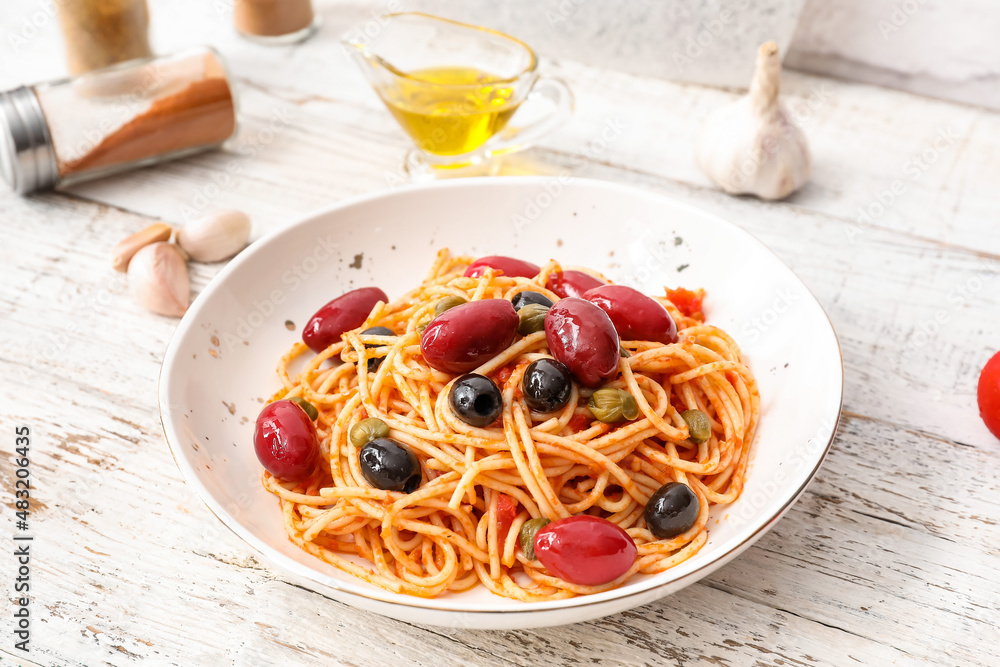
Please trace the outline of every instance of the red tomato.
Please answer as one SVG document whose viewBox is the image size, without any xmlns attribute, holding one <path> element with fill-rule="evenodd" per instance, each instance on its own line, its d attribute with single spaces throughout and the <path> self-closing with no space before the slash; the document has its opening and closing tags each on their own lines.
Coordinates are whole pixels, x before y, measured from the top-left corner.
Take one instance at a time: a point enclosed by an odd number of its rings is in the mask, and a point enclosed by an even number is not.
<svg viewBox="0 0 1000 667">
<path fill-rule="evenodd" d="M 981 417 L 987 427 L 995 437 L 1000 438 L 1000 351 L 987 362 L 979 378 L 978 389 L 978 403 Z"/>
<path fill-rule="evenodd" d="M 485 268 L 489 267 L 502 272 L 504 276 L 533 278 L 540 272 L 541 268 L 535 264 L 514 258 L 502 256 L 487 256 L 475 260 L 465 271 L 463 276 L 477 278 L 483 274 Z"/>
<path fill-rule="evenodd" d="M 703 289 L 700 289 L 695 292 L 684 288 L 671 289 L 667 291 L 667 298 L 686 316 L 701 320 L 704 320 L 703 309 L 703 301 L 705 294 Z"/>
<path fill-rule="evenodd" d="M 568 582 L 582 585 L 595 586 L 610 582 L 625 574 L 637 559 L 637 548 L 631 537 L 619 526 L 605 519 L 589 515 L 579 515 L 556 520 L 538 531 L 535 538 L 535 553 L 537 558 L 551 574 Z"/>
<path fill-rule="evenodd" d="M 566 270 L 549 276 L 546 287 L 562 298 L 573 297 L 580 297 L 589 290 L 606 284 L 601 280 L 585 272 L 574 270 Z"/>
<path fill-rule="evenodd" d="M 569 420 L 568 424 L 569 428 L 575 433 L 584 430 L 590 426 L 592 419 L 588 416 L 584 414 L 576 414 Z"/>
<path fill-rule="evenodd" d="M 506 538 L 510 530 L 512 524 L 518 513 L 518 505 L 516 501 L 505 494 L 500 493 L 498 498 L 497 509 L 497 526 L 500 550 L 503 550 L 506 542 Z"/>
<path fill-rule="evenodd" d="M 494 375 L 494 381 L 498 387 L 502 389 L 504 385 L 513 373 L 516 368 L 516 364 L 509 364 L 500 368 Z"/>
</svg>

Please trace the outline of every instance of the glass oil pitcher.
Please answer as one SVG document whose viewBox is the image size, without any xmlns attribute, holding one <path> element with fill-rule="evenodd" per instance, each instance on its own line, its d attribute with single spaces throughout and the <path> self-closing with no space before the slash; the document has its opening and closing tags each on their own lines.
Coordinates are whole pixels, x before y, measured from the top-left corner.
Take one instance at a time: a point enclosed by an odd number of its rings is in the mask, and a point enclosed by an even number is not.
<svg viewBox="0 0 1000 667">
<path fill-rule="evenodd" d="M 565 121 L 572 111 L 573 97 L 563 82 L 538 75 L 536 54 L 523 42 L 500 32 L 419 13 L 390 14 L 377 31 L 356 29 L 346 35 L 342 43 L 359 65 L 375 91 L 417 147 L 407 155 L 406 169 L 415 180 L 484 172 L 470 168 L 495 165 L 497 156 L 527 148 Z"/>
</svg>

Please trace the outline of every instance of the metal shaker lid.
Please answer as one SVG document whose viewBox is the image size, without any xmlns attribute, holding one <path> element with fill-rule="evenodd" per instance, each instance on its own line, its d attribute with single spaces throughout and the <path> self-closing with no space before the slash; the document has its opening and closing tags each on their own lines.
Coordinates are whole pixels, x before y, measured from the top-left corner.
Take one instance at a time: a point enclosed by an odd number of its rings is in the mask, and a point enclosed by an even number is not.
<svg viewBox="0 0 1000 667">
<path fill-rule="evenodd" d="M 53 187 L 58 180 L 58 166 L 46 120 L 34 91 L 29 87 L 23 86 L 0 94 L 0 175 L 16 193 L 25 194 Z"/>
</svg>

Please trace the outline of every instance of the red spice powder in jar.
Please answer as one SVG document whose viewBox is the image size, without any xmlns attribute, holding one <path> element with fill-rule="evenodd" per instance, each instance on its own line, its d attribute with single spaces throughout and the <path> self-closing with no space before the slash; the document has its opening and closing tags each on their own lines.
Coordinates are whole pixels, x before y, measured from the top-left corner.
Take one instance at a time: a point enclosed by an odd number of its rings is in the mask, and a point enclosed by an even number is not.
<svg viewBox="0 0 1000 667">
<path fill-rule="evenodd" d="M 219 145 L 234 135 L 237 127 L 235 99 L 220 57 L 212 49 L 200 48 L 174 56 L 144 60 L 90 73 L 73 80 L 36 86 L 35 93 L 46 121 L 56 159 L 59 179 L 77 180 L 156 162 Z"/>
</svg>

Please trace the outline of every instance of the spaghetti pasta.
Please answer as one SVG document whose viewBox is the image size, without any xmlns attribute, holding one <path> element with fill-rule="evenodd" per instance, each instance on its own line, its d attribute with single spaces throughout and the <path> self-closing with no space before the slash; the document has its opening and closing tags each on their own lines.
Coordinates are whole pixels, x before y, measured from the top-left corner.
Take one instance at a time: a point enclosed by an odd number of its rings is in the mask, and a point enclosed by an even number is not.
<svg viewBox="0 0 1000 667">
<path fill-rule="evenodd" d="M 312 555 L 367 582 L 395 592 L 426 597 L 467 590 L 481 584 L 498 595 L 525 601 L 544 601 L 594 593 L 619 586 L 632 575 L 659 573 L 695 555 L 706 542 L 710 506 L 734 502 L 741 493 L 759 413 L 758 387 L 734 340 L 722 330 L 704 323 L 700 308 L 692 310 L 689 292 L 680 308 L 667 295 L 656 298 L 677 324 L 679 340 L 672 344 L 622 339 L 629 356 L 620 358 L 617 375 L 604 386 L 623 390 L 635 398 L 639 417 L 619 424 L 596 421 L 586 404 L 593 391 L 574 382 L 566 406 L 550 414 L 534 413 L 525 401 L 521 380 L 530 362 L 552 357 L 544 330 L 517 338 L 510 346 L 474 370 L 493 379 L 502 392 L 503 409 L 495 424 L 474 428 L 457 417 L 447 398 L 457 376 L 434 369 L 421 356 L 420 333 L 434 315 L 435 304 L 448 295 L 468 300 L 509 299 L 526 289 L 559 300 L 547 287 L 549 276 L 563 269 L 553 260 L 534 277 L 509 277 L 488 268 L 478 277 L 462 276 L 472 260 L 441 250 L 424 282 L 392 303 L 377 302 L 364 323 L 313 357 L 305 344 L 297 342 L 279 361 L 278 371 L 283 387 L 270 400 L 302 398 L 318 409 L 319 463 L 306 479 L 291 482 L 262 471 L 262 486 L 279 498 L 288 538 Z M 626 573 L 602 585 L 582 585 L 559 578 L 519 548 L 518 536 L 524 523 L 533 518 L 558 519 L 575 515 L 601 516 L 625 530 L 639 553 Z M 365 478 L 349 435 L 353 426 L 365 418 L 378 418 L 388 425 L 390 437 L 416 453 L 422 481 L 413 493 L 376 489 Z M 643 514 L 652 495 L 670 481 L 686 485 L 698 497 L 699 510 L 691 528 L 669 539 L 656 539 Z M 697 409 L 707 415 L 712 433 L 700 444 L 694 442 L 681 412 Z M 374 326 L 389 328 L 394 336 L 360 333 Z M 375 369 L 368 360 L 382 359 Z"/>
</svg>

